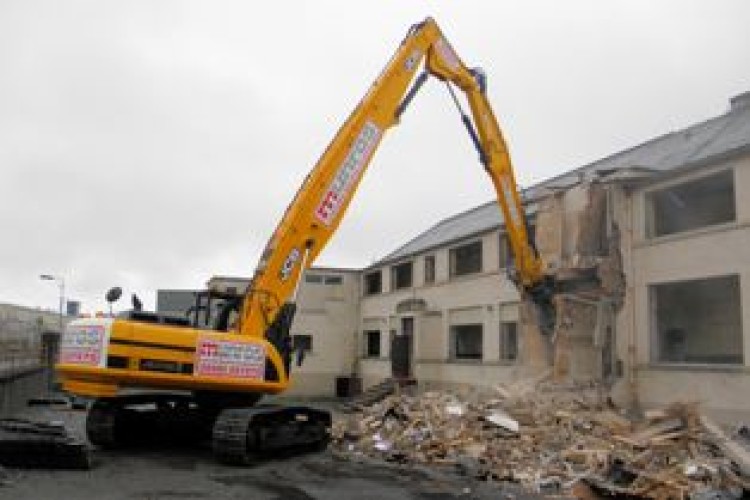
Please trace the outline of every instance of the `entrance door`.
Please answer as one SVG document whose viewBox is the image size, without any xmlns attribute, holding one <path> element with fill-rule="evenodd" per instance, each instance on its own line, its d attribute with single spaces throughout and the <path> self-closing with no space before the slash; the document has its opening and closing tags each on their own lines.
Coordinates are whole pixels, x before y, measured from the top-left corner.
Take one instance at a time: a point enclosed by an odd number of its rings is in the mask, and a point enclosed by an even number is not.
<svg viewBox="0 0 750 500">
<path fill-rule="evenodd" d="M 401 331 L 392 337 L 391 344 L 392 376 L 395 378 L 410 378 L 412 375 L 411 363 L 414 326 L 414 317 L 406 317 L 401 319 Z"/>
</svg>

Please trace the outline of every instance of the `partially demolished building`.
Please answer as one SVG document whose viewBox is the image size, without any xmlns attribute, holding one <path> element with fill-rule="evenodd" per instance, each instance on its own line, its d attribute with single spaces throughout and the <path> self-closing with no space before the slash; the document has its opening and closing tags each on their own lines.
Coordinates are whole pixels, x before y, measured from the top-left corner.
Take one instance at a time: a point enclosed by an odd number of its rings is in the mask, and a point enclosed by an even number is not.
<svg viewBox="0 0 750 500">
<path fill-rule="evenodd" d="M 746 250 L 750 245 L 750 92 L 732 98 L 727 113 L 677 132 L 673 132 L 566 173 L 526 190 L 524 194 L 537 248 L 566 293 L 559 296 L 557 326 L 552 337 L 542 336 L 534 327 L 533 309 L 522 303 L 510 276 L 513 260 L 495 201 L 442 221 L 365 270 L 313 268 L 302 283 L 293 341 L 308 353 L 304 365 L 297 368 L 290 395 L 333 395 L 343 382 L 367 388 L 393 376 L 415 379 L 422 388 L 488 388 L 549 372 L 556 380 L 599 383 L 619 404 L 648 407 L 676 400 L 701 402 L 705 409 L 728 416 L 750 412 L 750 401 L 738 396 L 750 390 L 750 253 Z M 247 280 L 223 277 L 210 281 L 234 287 L 246 287 Z"/>
<path fill-rule="evenodd" d="M 490 386 L 524 377 L 551 366 L 556 379 L 593 380 L 609 387 L 614 398 L 622 403 L 647 406 L 676 399 L 701 401 L 706 408 L 726 414 L 750 411 L 750 402 L 738 396 L 750 389 L 747 366 L 750 344 L 744 325 L 750 325 L 750 186 L 750 92 L 733 98 L 726 114 L 666 135 L 569 172 L 527 190 L 525 196 L 540 253 L 565 290 L 558 303 L 558 326 L 552 338 L 541 337 L 528 320 L 532 310 L 521 303 L 508 274 L 512 262 L 496 203 L 490 203 L 443 221 L 362 272 L 358 374 L 367 386 L 394 374 L 413 377 L 424 387 Z"/>
</svg>

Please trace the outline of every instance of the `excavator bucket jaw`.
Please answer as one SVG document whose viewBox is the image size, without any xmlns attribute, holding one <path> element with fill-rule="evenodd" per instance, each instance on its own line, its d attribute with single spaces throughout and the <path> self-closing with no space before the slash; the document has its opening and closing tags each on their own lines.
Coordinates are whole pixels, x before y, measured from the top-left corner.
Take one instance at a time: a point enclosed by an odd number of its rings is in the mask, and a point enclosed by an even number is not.
<svg viewBox="0 0 750 500">
<path fill-rule="evenodd" d="M 554 278 L 550 276 L 546 276 L 543 280 L 530 287 L 526 288 L 526 293 L 528 294 L 535 306 L 536 320 L 538 326 L 541 333 L 546 336 L 550 336 L 554 333 L 557 321 L 557 313 L 554 299 L 557 287 Z"/>
</svg>

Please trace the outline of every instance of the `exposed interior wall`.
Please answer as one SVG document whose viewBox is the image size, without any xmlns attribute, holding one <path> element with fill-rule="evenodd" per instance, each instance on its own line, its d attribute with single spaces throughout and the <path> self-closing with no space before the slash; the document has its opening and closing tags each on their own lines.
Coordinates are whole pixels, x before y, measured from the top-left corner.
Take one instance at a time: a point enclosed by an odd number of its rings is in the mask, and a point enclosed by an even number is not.
<svg viewBox="0 0 750 500">
<path fill-rule="evenodd" d="M 553 364 L 553 373 L 556 379 L 569 377 L 573 379 L 587 379 L 596 378 L 599 367 L 597 356 L 598 351 L 594 341 L 596 337 L 598 302 L 581 302 L 567 298 L 558 301 L 558 312 L 560 316 L 555 334 L 555 344 Z"/>
<path fill-rule="evenodd" d="M 554 276 L 560 293 L 556 298 L 557 325 L 553 334 L 548 337 L 541 335 L 535 324 L 533 305 L 528 304 L 523 308 L 522 327 L 525 351 L 524 362 L 529 367 L 544 368 L 545 363 L 557 379 L 600 380 L 611 377 L 614 346 L 614 313 L 621 305 L 625 292 L 619 229 L 612 216 L 609 186 L 596 182 L 582 182 L 577 185 L 557 192 L 541 200 L 536 224 L 536 242 L 547 271 Z"/>
<path fill-rule="evenodd" d="M 564 257 L 563 246 L 563 233 L 565 226 L 563 220 L 563 205 L 562 194 L 557 193 L 548 196 L 543 200 L 539 202 L 539 208 L 536 215 L 536 222 L 534 238 L 539 253 L 549 272 L 553 272 L 562 267 L 562 261 Z"/>
<path fill-rule="evenodd" d="M 520 377 L 531 376 L 548 370 L 553 362 L 552 342 L 548 336 L 542 334 L 539 328 L 537 318 L 537 312 L 534 304 L 529 301 L 525 300 L 520 303 L 519 308 L 520 352 L 519 354 L 520 368 L 517 372 Z"/>
</svg>

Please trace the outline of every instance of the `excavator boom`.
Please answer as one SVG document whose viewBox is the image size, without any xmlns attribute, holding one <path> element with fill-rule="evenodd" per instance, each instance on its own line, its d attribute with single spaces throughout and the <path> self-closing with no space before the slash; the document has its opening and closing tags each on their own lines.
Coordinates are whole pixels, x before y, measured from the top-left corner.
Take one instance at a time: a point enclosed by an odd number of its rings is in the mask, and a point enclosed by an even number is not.
<svg viewBox="0 0 750 500">
<path fill-rule="evenodd" d="M 460 89 L 468 100 L 473 120 L 464 114 L 462 118 L 479 153 L 480 159 L 495 188 L 515 260 L 519 282 L 523 289 L 533 291 L 546 282 L 540 260 L 530 243 L 525 216 L 508 151 L 496 118 L 486 96 L 486 84 L 483 72 L 467 68 L 445 38 L 433 19 L 429 18 L 411 28 L 395 54 L 354 111 L 338 132 L 299 190 L 265 248 L 246 296 L 237 330 L 241 334 L 271 336 L 288 323 L 301 273 L 312 264 L 337 228 L 376 150 L 387 131 L 398 123 L 402 114 L 428 76 L 432 76 Z M 414 88 L 408 89 L 422 66 L 425 71 L 417 76 Z"/>
</svg>

